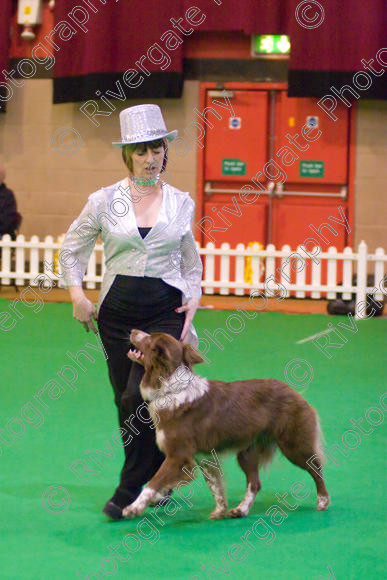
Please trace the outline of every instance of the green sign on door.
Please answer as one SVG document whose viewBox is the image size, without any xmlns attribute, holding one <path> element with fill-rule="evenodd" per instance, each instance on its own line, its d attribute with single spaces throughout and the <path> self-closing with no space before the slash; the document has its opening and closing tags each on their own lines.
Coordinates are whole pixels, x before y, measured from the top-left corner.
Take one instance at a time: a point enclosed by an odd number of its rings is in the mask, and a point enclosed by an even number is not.
<svg viewBox="0 0 387 580">
<path fill-rule="evenodd" d="M 300 161 L 300 177 L 324 177 L 324 161 Z"/>
<path fill-rule="evenodd" d="M 246 163 L 238 159 L 222 159 L 222 175 L 246 175 Z"/>
</svg>

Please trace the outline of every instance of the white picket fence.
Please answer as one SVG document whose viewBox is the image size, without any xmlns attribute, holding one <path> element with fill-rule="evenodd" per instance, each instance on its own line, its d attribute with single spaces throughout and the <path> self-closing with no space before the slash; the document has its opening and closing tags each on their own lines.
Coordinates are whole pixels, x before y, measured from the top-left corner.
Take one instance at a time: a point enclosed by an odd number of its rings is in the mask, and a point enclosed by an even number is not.
<svg viewBox="0 0 387 580">
<path fill-rule="evenodd" d="M 383 300 L 385 263 L 387 256 L 383 248 L 379 248 L 372 254 L 368 254 L 366 242 L 362 241 L 356 251 L 348 247 L 341 252 L 332 247 L 316 256 L 319 264 L 310 258 L 300 246 L 294 251 L 288 244 L 277 250 L 274 245 L 269 245 L 264 249 L 258 243 L 249 248 L 240 243 L 233 249 L 226 242 L 217 248 L 211 243 L 207 243 L 206 247 L 198 247 L 204 266 L 202 286 L 205 294 L 240 295 L 248 294 L 253 290 L 261 290 L 266 297 L 272 295 L 280 282 L 282 295 L 317 299 L 321 298 L 334 299 L 339 292 L 346 301 L 355 292 L 357 303 L 364 301 L 367 293 L 375 293 L 376 300 Z M 46 236 L 44 240 L 39 240 L 38 236 L 32 236 L 30 241 L 20 234 L 14 242 L 7 234 L 0 241 L 1 256 L 0 265 L 0 284 L 7 285 L 13 283 L 19 286 L 30 284 L 37 285 L 34 279 L 41 273 L 46 273 L 51 279 L 60 280 L 62 270 L 57 258 L 63 237 L 56 240 L 51 236 Z M 99 287 L 104 273 L 103 246 L 97 243 L 90 259 L 84 280 L 86 288 L 91 289 Z M 377 288 L 376 294 L 373 287 L 367 287 L 367 273 L 373 273 Z M 358 275 L 356 285 L 351 284 L 354 272 Z M 293 259 L 287 259 L 293 254 Z M 298 260 L 295 252 L 300 256 Z"/>
</svg>

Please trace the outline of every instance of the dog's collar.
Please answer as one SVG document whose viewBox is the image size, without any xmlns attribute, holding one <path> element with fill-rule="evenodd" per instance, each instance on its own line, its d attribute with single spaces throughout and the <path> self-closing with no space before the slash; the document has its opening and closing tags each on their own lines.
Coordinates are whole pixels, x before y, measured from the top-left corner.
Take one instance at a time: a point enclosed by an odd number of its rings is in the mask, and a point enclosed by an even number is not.
<svg viewBox="0 0 387 580">
<path fill-rule="evenodd" d="M 140 387 L 143 398 L 149 401 L 155 411 L 166 409 L 172 410 L 177 408 L 186 403 L 190 403 L 204 395 L 209 390 L 208 380 L 202 377 L 197 376 L 185 366 L 181 364 L 168 379 L 160 378 L 161 385 L 160 389 L 156 390 L 152 389 L 141 383 Z"/>
<path fill-rule="evenodd" d="M 189 387 L 189 386 L 195 378 L 194 374 L 189 368 L 184 365 L 180 365 L 167 379 L 160 377 L 161 389 L 165 395 L 170 393 L 175 394 L 180 392 Z"/>
<path fill-rule="evenodd" d="M 168 378 L 159 377 L 160 385 L 161 385 L 159 389 L 155 389 L 144 384 L 142 379 L 140 386 L 143 394 L 143 398 L 147 400 L 152 401 L 159 396 L 164 396 L 171 393 L 175 394 L 180 392 L 189 386 L 195 376 L 189 368 L 184 365 L 180 365 Z"/>
</svg>

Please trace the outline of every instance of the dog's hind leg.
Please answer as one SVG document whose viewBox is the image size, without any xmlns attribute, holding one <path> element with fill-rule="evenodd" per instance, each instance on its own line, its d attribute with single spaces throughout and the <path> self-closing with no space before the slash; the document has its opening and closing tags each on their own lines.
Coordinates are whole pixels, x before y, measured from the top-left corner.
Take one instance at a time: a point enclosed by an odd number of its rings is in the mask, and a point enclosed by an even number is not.
<svg viewBox="0 0 387 580">
<path fill-rule="evenodd" d="M 241 503 L 236 507 L 230 510 L 227 516 L 235 518 L 247 516 L 257 494 L 261 488 L 261 483 L 259 477 L 258 470 L 262 449 L 258 445 L 253 445 L 247 449 L 238 453 L 237 458 L 239 464 L 246 476 L 247 489 L 244 497 Z"/>
<path fill-rule="evenodd" d="M 310 428 L 304 429 L 302 433 L 296 428 L 293 433 L 288 431 L 286 441 L 277 438 L 277 442 L 282 452 L 292 463 L 305 470 L 311 475 L 316 485 L 317 493 L 317 510 L 321 511 L 327 509 L 330 501 L 329 494 L 325 486 L 322 469 L 322 465 L 324 458 L 320 442 L 320 437 L 321 433 L 317 417 L 315 423 Z M 313 462 L 313 467 L 309 464 Z"/>
<path fill-rule="evenodd" d="M 206 482 L 214 498 L 216 505 L 215 510 L 210 514 L 209 519 L 221 519 L 227 516 L 227 501 L 224 486 L 223 478 L 218 468 L 210 466 L 206 462 L 206 467 L 202 469 Z"/>
</svg>

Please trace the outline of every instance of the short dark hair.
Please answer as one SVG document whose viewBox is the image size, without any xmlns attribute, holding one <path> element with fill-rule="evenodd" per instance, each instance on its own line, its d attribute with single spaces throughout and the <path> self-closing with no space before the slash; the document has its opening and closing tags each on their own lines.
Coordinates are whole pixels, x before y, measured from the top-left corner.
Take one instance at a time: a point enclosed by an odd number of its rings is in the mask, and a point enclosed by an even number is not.
<svg viewBox="0 0 387 580">
<path fill-rule="evenodd" d="M 162 173 L 165 171 L 168 159 L 168 145 L 166 139 L 158 139 L 152 141 L 129 144 L 124 145 L 122 148 L 122 157 L 125 164 L 131 174 L 133 170 L 132 155 L 138 148 L 141 152 L 145 152 L 149 148 L 153 150 L 160 148 L 162 146 L 164 149 L 164 157 L 162 167 L 160 173 Z"/>
</svg>

